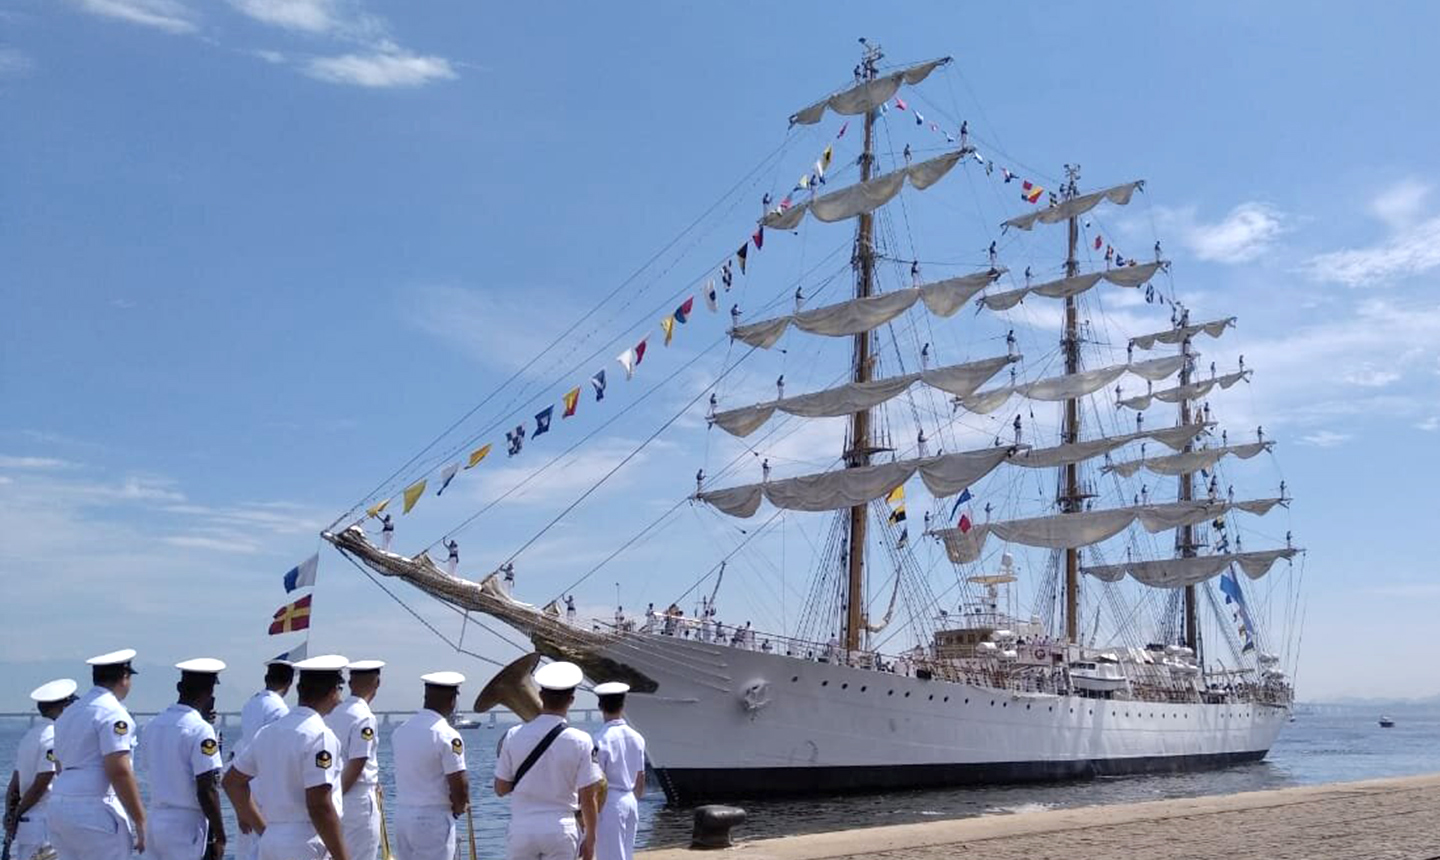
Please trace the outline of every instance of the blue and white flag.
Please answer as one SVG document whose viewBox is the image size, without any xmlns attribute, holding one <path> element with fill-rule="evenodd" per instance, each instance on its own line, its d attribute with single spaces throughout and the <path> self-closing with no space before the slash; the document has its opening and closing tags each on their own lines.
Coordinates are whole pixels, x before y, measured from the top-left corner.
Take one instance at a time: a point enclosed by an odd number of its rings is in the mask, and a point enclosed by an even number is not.
<svg viewBox="0 0 1440 860">
<path fill-rule="evenodd" d="M 953 520 L 958 512 L 960 505 L 972 499 L 972 496 L 968 488 L 965 488 L 956 500 L 953 506 L 949 519 Z"/>
<path fill-rule="evenodd" d="M 1241 590 L 1239 582 L 1232 569 L 1222 574 L 1219 580 L 1219 589 L 1225 596 L 1225 602 L 1234 604 L 1237 608 L 1237 612 L 1240 625 L 1239 631 L 1244 641 L 1242 652 L 1254 651 L 1256 632 Z"/>
<path fill-rule="evenodd" d="M 436 495 L 440 496 L 456 475 L 461 465 L 457 462 L 446 467 L 441 473 L 441 485 L 437 491 Z"/>
<path fill-rule="evenodd" d="M 311 587 L 315 586 L 318 563 L 318 552 L 286 573 L 283 578 L 284 587 L 287 593 L 303 587 Z"/>
<path fill-rule="evenodd" d="M 273 658 L 276 661 L 283 661 L 293 663 L 306 659 L 308 655 L 308 640 L 296 647 L 280 654 Z"/>
<path fill-rule="evenodd" d="M 531 438 L 533 439 L 549 431 L 553 412 L 553 406 L 549 406 L 535 416 L 536 428 Z"/>
<path fill-rule="evenodd" d="M 590 382 L 595 391 L 595 399 L 597 402 L 603 400 L 606 387 L 606 381 L 605 372 L 602 368 L 591 377 Z"/>
</svg>

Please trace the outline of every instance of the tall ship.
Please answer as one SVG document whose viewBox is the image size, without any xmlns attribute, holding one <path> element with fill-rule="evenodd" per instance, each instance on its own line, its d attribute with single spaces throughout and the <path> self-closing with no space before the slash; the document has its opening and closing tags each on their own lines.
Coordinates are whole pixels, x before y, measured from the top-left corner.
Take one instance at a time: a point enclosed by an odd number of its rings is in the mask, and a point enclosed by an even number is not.
<svg viewBox="0 0 1440 860">
<path fill-rule="evenodd" d="M 1263 525 L 1291 502 L 1264 429 L 1225 426 L 1221 392 L 1249 382 L 1253 368 L 1208 357 L 1238 322 L 1226 309 L 1204 315 L 1186 305 L 1154 231 L 1132 257 L 1143 218 L 1126 216 L 1147 191 L 1142 180 L 1086 187 L 1076 163 L 1052 179 L 1025 169 L 967 121 L 919 87 L 950 72 L 950 58 L 888 66 L 879 47 L 867 43 L 848 83 L 791 116 L 787 148 L 765 163 L 773 174 L 790 153 L 803 152 L 801 181 L 766 189 L 750 240 L 677 290 L 683 302 L 646 338 L 607 362 L 613 382 L 576 362 L 581 388 L 555 390 L 532 426 L 524 394 L 488 399 L 334 522 L 323 537 L 384 588 L 392 577 L 456 609 L 468 625 L 492 618 L 525 636 L 533 650 L 501 675 L 516 688 L 540 658 L 574 660 L 592 680 L 630 683 L 629 716 L 647 737 L 650 762 L 670 802 L 1081 778 L 1218 767 L 1262 760 L 1287 722 L 1292 701 L 1304 552 Z M 595 432 L 562 446 L 558 427 L 578 406 L 617 408 L 631 377 L 655 366 L 679 327 L 705 324 L 726 335 L 694 355 L 714 357 L 713 372 L 653 371 L 676 406 L 655 405 L 653 432 L 549 521 L 561 523 L 653 440 L 704 437 L 704 446 L 675 443 L 663 457 L 675 507 L 634 534 L 622 534 L 591 574 L 654 537 L 675 510 L 699 518 L 708 538 L 672 555 L 664 570 L 646 569 L 648 610 L 579 619 L 566 592 L 526 595 L 526 548 L 490 559 L 473 575 L 443 557 L 446 544 L 478 517 L 503 518 L 508 491 L 491 497 L 422 552 L 390 545 L 391 517 L 500 458 L 527 480 L 594 439 Z M 785 241 L 828 247 L 838 248 L 790 282 L 769 281 L 758 263 Z M 969 236 L 945 221 L 987 206 L 1011 210 Z M 719 607 L 768 605 L 769 627 Z M 597 308 L 632 306 L 636 297 L 610 294 Z"/>
</svg>

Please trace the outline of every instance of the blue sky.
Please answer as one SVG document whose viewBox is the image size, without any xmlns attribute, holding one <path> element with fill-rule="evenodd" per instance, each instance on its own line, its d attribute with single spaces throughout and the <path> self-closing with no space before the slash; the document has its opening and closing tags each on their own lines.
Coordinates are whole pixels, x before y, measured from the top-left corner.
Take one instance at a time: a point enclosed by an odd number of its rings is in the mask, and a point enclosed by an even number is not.
<svg viewBox="0 0 1440 860">
<path fill-rule="evenodd" d="M 1176 265 L 1165 284 L 1205 318 L 1239 314 L 1240 327 L 1200 348 L 1225 368 L 1243 353 L 1255 381 L 1213 401 L 1227 426 L 1281 439 L 1276 458 L 1235 475 L 1262 496 L 1283 476 L 1298 502 L 1246 546 L 1269 546 L 1289 528 L 1309 550 L 1301 697 L 1434 694 L 1440 677 L 1361 647 L 1383 629 L 1386 653 L 1427 654 L 1440 591 L 1429 541 L 1440 432 L 1440 195 L 1433 189 L 1437 118 L 1415 97 L 1438 70 L 1416 33 L 1437 23 L 1427 4 L 1120 6 L 1037 5 L 999 11 L 914 3 L 899 13 L 859 4 L 605 7 L 327 0 L 13 0 L 0 6 L 1 218 L 0 475 L 5 642 L 0 677 L 18 708 L 25 689 L 92 653 L 133 644 L 151 666 L 210 652 L 236 664 L 235 701 L 258 678 L 260 661 L 288 644 L 263 635 L 285 568 L 320 548 L 315 534 L 512 372 L 547 403 L 608 360 L 613 410 L 676 370 L 676 379 L 460 536 L 465 567 L 482 572 L 504 558 L 727 367 L 722 318 L 702 312 L 625 387 L 612 360 L 751 232 L 762 192 L 783 194 L 838 130 L 833 120 L 787 134 L 787 115 L 848 80 L 859 34 L 881 42 L 894 62 L 952 54 L 957 60 L 906 98 L 946 126 L 966 118 L 981 152 L 1052 188 L 1063 162 L 1081 162 L 1087 187 L 1145 177 L 1147 192 L 1131 207 L 1097 209 L 1093 229 L 1143 257 L 1158 236 Z M 695 468 L 716 471 L 736 448 L 691 411 L 520 558 L 521 597 L 544 602 L 692 489 Z M 906 192 L 890 223 L 898 256 L 919 256 L 936 275 L 977 268 L 992 237 L 1010 268 L 1056 266 L 1055 234 L 999 236 L 996 225 L 1026 206 L 970 162 L 929 192 Z M 314 646 L 396 663 L 383 703 L 406 705 L 403 674 L 453 667 L 486 678 L 488 666 L 453 654 L 331 551 L 322 551 Z M 735 526 L 684 506 L 660 531 L 575 590 L 581 606 L 608 613 L 618 583 L 626 606 L 672 600 L 735 541 Z M 586 399 L 579 416 L 514 460 L 471 472 L 401 522 L 399 548 L 417 551 L 609 416 Z M 810 293 L 849 259 L 846 228 L 805 224 L 795 235 L 771 234 L 734 296 L 750 312 L 788 300 L 798 277 Z M 729 583 L 724 605 L 770 626 L 795 622 L 816 528 L 788 523 Z M 1013 326 L 1029 356 L 1054 350 L 1051 316 L 1029 303 L 1008 320 L 962 314 L 937 343 L 946 362 L 995 355 Z M 763 396 L 783 371 L 793 394 L 832 383 L 835 350 L 755 357 L 720 387 L 728 406 Z M 825 465 L 834 427 L 762 448 L 783 473 Z M 532 357 L 718 200 L 721 204 L 540 364 Z M 1169 321 L 1134 296 L 1107 297 L 1104 323 L 1131 334 Z M 881 146 L 938 152 L 938 139 L 891 112 Z M 470 427 L 509 426 L 534 414 L 523 397 L 508 412 L 492 402 Z M 466 644 L 505 660 L 518 652 L 472 625 Z M 458 636 L 455 617 L 411 593 L 415 607 Z"/>
</svg>

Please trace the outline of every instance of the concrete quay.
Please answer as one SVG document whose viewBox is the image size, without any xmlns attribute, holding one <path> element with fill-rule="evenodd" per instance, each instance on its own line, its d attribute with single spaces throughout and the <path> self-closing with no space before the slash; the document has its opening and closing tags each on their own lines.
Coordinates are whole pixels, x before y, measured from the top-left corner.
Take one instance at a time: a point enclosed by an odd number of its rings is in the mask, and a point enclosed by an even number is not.
<svg viewBox="0 0 1440 860">
<path fill-rule="evenodd" d="M 964 857 L 1004 860 L 1094 860 L 1101 858 L 1180 860 L 1259 858 L 1283 860 L 1436 860 L 1440 857 L 1440 774 L 1127 804 L 1062 809 L 860 829 L 741 842 L 729 850 L 705 853 L 723 860 L 811 860 L 852 857 L 918 860 Z M 694 860 L 700 853 L 679 848 L 639 852 L 643 860 Z"/>
</svg>

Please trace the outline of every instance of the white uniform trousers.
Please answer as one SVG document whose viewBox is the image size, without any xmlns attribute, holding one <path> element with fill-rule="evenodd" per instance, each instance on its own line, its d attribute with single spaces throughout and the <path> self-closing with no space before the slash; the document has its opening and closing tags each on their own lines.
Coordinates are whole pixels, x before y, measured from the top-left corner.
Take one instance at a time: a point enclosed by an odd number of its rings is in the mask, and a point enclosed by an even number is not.
<svg viewBox="0 0 1440 860">
<path fill-rule="evenodd" d="M 453 860 L 457 842 L 457 831 L 455 819 L 448 806 L 399 807 L 396 813 L 396 839 L 395 855 L 402 860 Z"/>
<path fill-rule="evenodd" d="M 606 802 L 600 812 L 596 829 L 595 860 L 633 860 L 634 845 L 638 822 L 638 803 L 633 791 L 620 792 L 608 792 Z"/>
<path fill-rule="evenodd" d="M 258 860 L 258 847 L 259 837 L 253 833 L 240 833 L 237 826 L 233 844 L 226 847 L 233 852 L 238 860 Z"/>
<path fill-rule="evenodd" d="M 38 809 L 32 807 L 17 825 L 15 839 L 12 845 L 12 860 L 31 860 L 37 853 L 50 844 L 46 823 L 46 812 L 48 804 L 42 802 Z"/>
<path fill-rule="evenodd" d="M 351 860 L 375 860 L 380 846 L 381 817 L 375 794 L 375 786 L 356 784 L 343 798 L 342 832 Z"/>
<path fill-rule="evenodd" d="M 208 823 L 201 810 L 175 807 L 159 807 L 149 811 L 146 826 L 146 848 L 145 857 L 149 860 L 200 860 L 204 853 L 208 831 Z"/>
<path fill-rule="evenodd" d="M 572 815 L 561 821 L 557 821 L 553 830 L 542 832 L 511 832 L 507 834 L 507 860 L 573 860 L 577 857 L 580 841 L 578 828 Z"/>
<path fill-rule="evenodd" d="M 53 796 L 48 800 L 47 826 L 51 842 L 57 852 L 58 860 L 123 860 L 131 857 L 134 841 L 130 822 L 116 798 L 101 796 Z"/>
<path fill-rule="evenodd" d="M 325 860 L 331 856 L 310 821 L 291 822 L 269 823 L 258 841 L 258 860 Z"/>
</svg>

